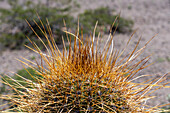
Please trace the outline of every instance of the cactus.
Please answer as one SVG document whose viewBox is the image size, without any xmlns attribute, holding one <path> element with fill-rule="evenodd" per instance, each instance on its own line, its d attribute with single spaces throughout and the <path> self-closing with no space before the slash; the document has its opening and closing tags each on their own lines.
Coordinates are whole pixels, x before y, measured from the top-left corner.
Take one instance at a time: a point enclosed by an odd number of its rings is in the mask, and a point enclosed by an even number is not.
<svg viewBox="0 0 170 113">
<path fill-rule="evenodd" d="M 20 61 L 36 71 L 39 76 L 37 77 L 29 75 L 33 77 L 34 81 L 24 78 L 19 75 L 16 75 L 23 79 L 22 83 L 23 82 L 28 85 L 22 85 L 20 81 L 15 80 L 10 77 L 14 82 L 13 84 L 9 84 L 6 80 L 4 83 L 10 86 L 15 92 L 14 94 L 4 95 L 0 97 L 3 99 L 8 100 L 13 103 L 11 108 L 13 111 L 28 112 L 55 112 L 86 113 L 95 112 L 106 113 L 110 112 L 117 113 L 125 113 L 123 112 L 136 113 L 140 112 L 144 113 L 157 112 L 161 111 L 158 106 L 154 107 L 151 107 L 145 104 L 145 102 L 153 97 L 149 95 L 154 92 L 154 91 L 163 87 L 170 87 L 168 86 L 164 86 L 168 83 L 162 83 L 166 78 L 167 73 L 161 77 L 162 78 L 144 81 L 141 83 L 135 83 L 134 80 L 138 79 L 144 76 L 136 76 L 136 73 L 147 67 L 146 63 L 148 62 L 150 55 L 144 58 L 137 62 L 135 59 L 141 54 L 148 44 L 154 37 L 149 40 L 143 47 L 135 52 L 138 46 L 140 39 L 136 45 L 131 53 L 121 59 L 120 58 L 125 49 L 120 53 L 115 50 L 113 36 L 115 32 L 110 31 L 108 38 L 104 47 L 101 51 L 99 48 L 99 41 L 100 33 L 95 40 L 95 31 L 97 26 L 97 22 L 94 30 L 94 34 L 89 36 L 89 37 L 85 42 L 83 38 L 83 33 L 79 34 L 79 21 L 77 31 L 75 34 L 65 31 L 67 36 L 67 40 L 69 45 L 69 49 L 67 51 L 65 42 L 63 38 L 63 51 L 60 51 L 54 40 L 48 21 L 47 22 L 47 26 L 48 30 L 44 29 L 45 27 L 42 21 L 40 19 L 42 28 L 38 25 L 40 30 L 44 35 L 48 41 L 48 45 L 45 45 L 42 40 L 42 44 L 46 47 L 47 53 L 45 53 L 39 49 L 39 48 L 35 43 L 30 40 L 34 48 L 26 46 L 37 53 L 41 56 L 41 64 L 38 63 L 36 64 L 28 60 L 23 58 L 25 60 L 33 64 L 34 65 L 28 65 L 27 62 L 20 60 Z M 30 26 L 39 39 L 41 42 L 41 38 L 36 33 L 31 26 Z M 74 44 L 71 43 L 71 37 L 74 37 Z M 149 92 L 154 86 L 158 87 L 150 92 Z M 112 25 L 112 27 L 117 20 L 117 17 Z M 128 44 L 131 39 L 133 35 L 132 35 L 127 43 Z"/>
</svg>

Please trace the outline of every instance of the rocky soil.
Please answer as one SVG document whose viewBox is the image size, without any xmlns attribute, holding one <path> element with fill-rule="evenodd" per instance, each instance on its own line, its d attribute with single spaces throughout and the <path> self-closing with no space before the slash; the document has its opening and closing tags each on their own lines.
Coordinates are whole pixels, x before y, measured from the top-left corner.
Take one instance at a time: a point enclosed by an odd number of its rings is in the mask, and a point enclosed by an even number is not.
<svg viewBox="0 0 170 113">
<path fill-rule="evenodd" d="M 125 54 L 129 52 L 133 49 L 136 43 L 140 36 L 142 36 L 142 39 L 140 44 L 139 47 L 141 47 L 152 37 L 157 34 L 158 34 L 151 42 L 148 46 L 146 50 L 144 52 L 138 59 L 140 59 L 148 55 L 153 54 L 149 62 L 150 63 L 154 62 L 154 64 L 149 67 L 138 74 L 140 75 L 143 74 L 151 74 L 156 76 L 154 77 L 160 77 L 164 74 L 170 72 L 170 0 L 82 0 L 77 2 L 80 4 L 80 9 L 74 12 L 72 12 L 72 15 L 76 17 L 77 15 L 87 9 L 94 9 L 100 7 L 108 7 L 112 9 L 115 9 L 117 13 L 121 12 L 122 17 L 131 19 L 134 21 L 134 25 L 133 30 L 138 29 L 134 36 L 133 36 L 132 40 L 125 53 Z M 38 56 L 34 53 L 28 50 L 9 50 L 1 52 L 0 53 L 0 73 L 5 73 L 10 74 L 10 70 L 15 72 L 18 70 L 23 68 L 21 63 L 20 63 L 14 59 L 19 57 L 21 56 L 25 58 L 30 59 L 34 56 L 38 59 Z M 153 105 L 169 103 L 170 101 L 170 89 L 162 89 L 158 91 L 156 91 L 153 95 L 159 96 L 149 102 L 147 103 Z M 132 34 L 116 34 L 115 37 L 116 48 L 122 49 L 125 45 L 131 35 Z M 4 7 L 3 3 L 4 5 L 5 3 L 7 7 L 9 7 L 6 3 L 0 2 L 0 7 Z M 169 77 L 170 79 L 170 73 L 167 77 L 167 81 L 169 81 L 170 83 Z M 102 38 L 103 44 L 105 39 L 105 36 Z M 142 81 L 143 79 L 147 79 L 149 78 L 144 78 L 140 80 Z M 169 94 L 169 99 L 168 97 Z"/>
</svg>

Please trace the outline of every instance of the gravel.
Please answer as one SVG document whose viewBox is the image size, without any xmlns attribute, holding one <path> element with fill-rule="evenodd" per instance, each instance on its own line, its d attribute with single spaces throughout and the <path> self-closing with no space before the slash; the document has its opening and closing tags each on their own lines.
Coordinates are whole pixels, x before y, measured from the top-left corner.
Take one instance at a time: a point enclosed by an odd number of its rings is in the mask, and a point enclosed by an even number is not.
<svg viewBox="0 0 170 113">
<path fill-rule="evenodd" d="M 75 12 L 70 13 L 75 17 L 80 13 L 81 13 L 85 10 L 90 9 L 94 9 L 100 7 L 108 7 L 112 9 L 115 9 L 117 13 L 121 12 L 121 16 L 125 18 L 131 19 L 134 21 L 134 25 L 133 30 L 138 29 L 133 38 L 125 53 L 126 54 L 127 53 L 134 48 L 135 43 L 136 43 L 140 36 L 142 36 L 142 39 L 140 43 L 139 47 L 141 47 L 152 37 L 156 34 L 158 33 L 158 35 L 153 39 L 144 52 L 139 58 L 140 59 L 148 55 L 153 54 L 150 59 L 149 63 L 155 62 L 155 63 L 146 69 L 139 73 L 140 74 L 151 74 L 156 76 L 154 77 L 160 77 L 164 74 L 170 72 L 170 0 L 116 0 L 80 0 L 82 1 L 77 1 L 80 5 L 80 9 Z M 15 58 L 19 58 L 21 56 L 25 58 L 30 59 L 34 56 L 38 59 L 39 57 L 35 53 L 28 50 L 5 50 L 7 51 L 0 52 L 0 73 L 5 73 L 10 74 L 10 71 L 16 72 L 18 70 L 23 68 L 22 64 L 15 60 Z M 168 97 L 170 93 L 170 89 L 162 89 L 158 91 L 156 91 L 153 95 L 159 96 L 158 97 L 149 102 L 148 103 L 148 104 L 153 105 L 169 103 L 170 101 Z M 116 47 L 118 47 L 122 49 L 127 41 L 131 35 L 132 34 L 116 34 L 115 37 Z M 167 81 L 169 81 L 170 75 L 170 73 L 167 77 Z M 101 39 L 104 40 L 106 39 L 105 36 Z M 1 1 L 0 3 L 0 7 L 2 7 Z M 147 79 L 149 78 L 145 78 L 143 79 Z"/>
</svg>

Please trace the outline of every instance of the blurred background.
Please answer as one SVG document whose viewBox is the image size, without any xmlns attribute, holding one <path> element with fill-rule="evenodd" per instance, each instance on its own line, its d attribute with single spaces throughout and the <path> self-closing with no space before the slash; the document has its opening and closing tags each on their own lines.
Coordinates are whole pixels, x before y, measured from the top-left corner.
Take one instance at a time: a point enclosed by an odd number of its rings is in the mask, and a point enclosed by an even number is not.
<svg viewBox="0 0 170 113">
<path fill-rule="evenodd" d="M 51 28 L 56 42 L 60 49 L 62 50 L 62 43 L 61 36 L 65 37 L 65 33 L 63 33 L 63 30 L 68 30 L 73 33 L 76 31 L 78 18 L 79 17 L 80 24 L 80 28 L 83 28 L 83 33 L 86 35 L 91 35 L 97 20 L 98 22 L 98 27 L 96 31 L 96 36 L 100 31 L 102 35 L 100 38 L 101 42 L 101 49 L 104 44 L 104 42 L 108 36 L 110 27 L 116 17 L 120 14 L 119 23 L 115 37 L 115 48 L 121 51 L 124 47 L 134 30 L 138 29 L 134 35 L 131 42 L 122 57 L 131 51 L 135 46 L 139 38 L 142 37 L 139 48 L 143 47 L 146 42 L 158 33 L 158 34 L 152 41 L 147 48 L 143 53 L 137 60 L 139 60 L 153 53 L 148 63 L 155 63 L 136 75 L 151 74 L 155 77 L 160 77 L 164 74 L 170 72 L 170 0 L 112 0 L 0 0 L 0 75 L 8 74 L 15 77 L 16 76 L 10 72 L 15 72 L 23 76 L 27 77 L 28 73 L 23 69 L 23 64 L 16 60 L 16 58 L 24 57 L 32 61 L 38 60 L 39 56 L 25 47 L 24 45 L 32 46 L 31 45 L 26 37 L 27 36 L 32 40 L 36 42 L 42 50 L 46 50 L 33 32 L 30 28 L 26 21 L 27 20 L 33 28 L 46 43 L 45 39 L 36 24 L 41 25 L 37 15 L 38 14 L 43 23 L 47 25 L 47 18 Z M 170 90 L 162 89 L 152 94 L 160 97 L 147 102 L 149 105 L 165 104 L 170 102 Z M 7 87 L 0 83 L 0 94 L 8 93 L 6 91 Z M 139 82 L 150 78 L 143 78 L 137 81 Z M 114 27 L 113 25 L 113 31 L 118 23 L 117 21 Z M 167 76 L 167 81 L 169 81 L 170 75 Z M 34 74 L 33 70 L 29 69 L 33 75 Z M 67 23 L 64 26 L 63 20 Z M 36 22 L 35 24 L 34 19 Z M 169 106 L 166 107 L 170 108 Z"/>
</svg>

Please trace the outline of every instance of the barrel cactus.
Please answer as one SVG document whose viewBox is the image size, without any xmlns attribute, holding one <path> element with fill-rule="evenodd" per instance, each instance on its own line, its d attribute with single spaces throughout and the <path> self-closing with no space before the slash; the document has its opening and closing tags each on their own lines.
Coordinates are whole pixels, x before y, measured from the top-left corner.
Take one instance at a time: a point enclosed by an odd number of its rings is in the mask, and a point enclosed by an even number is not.
<svg viewBox="0 0 170 113">
<path fill-rule="evenodd" d="M 162 110 L 157 107 L 151 107 L 145 104 L 145 100 L 146 101 L 153 97 L 151 97 L 149 92 L 153 87 L 158 86 L 154 91 L 160 88 L 165 87 L 166 83 L 161 83 L 166 79 L 166 74 L 161 77 L 161 78 L 148 81 L 144 81 L 141 83 L 137 83 L 133 81 L 143 76 L 136 76 L 136 73 L 147 67 L 146 63 L 148 62 L 149 56 L 144 58 L 139 61 L 136 61 L 136 58 L 141 54 L 148 44 L 152 39 L 147 42 L 143 47 L 135 52 L 138 46 L 140 39 L 134 48 L 134 50 L 125 57 L 120 57 L 123 52 L 119 53 L 114 47 L 114 43 L 113 36 L 116 31 L 110 31 L 110 33 L 104 47 L 99 49 L 99 42 L 100 32 L 98 36 L 95 36 L 96 25 L 93 34 L 86 38 L 88 40 L 84 41 L 82 30 L 80 34 L 79 25 L 76 33 L 74 34 L 66 30 L 68 48 L 64 40 L 63 41 L 63 51 L 60 51 L 54 40 L 52 33 L 50 29 L 48 21 L 47 22 L 47 26 L 48 30 L 42 29 L 46 27 L 42 24 L 39 28 L 46 38 L 49 44 L 46 44 L 42 41 L 46 49 L 46 53 L 39 48 L 35 43 L 30 40 L 34 48 L 26 46 L 37 53 L 41 56 L 41 64 L 37 63 L 37 64 L 23 58 L 25 60 L 33 64 L 29 66 L 27 62 L 21 61 L 22 62 L 31 68 L 34 69 L 39 76 L 35 77 L 30 74 L 29 76 L 33 76 L 34 81 L 29 80 L 19 75 L 27 85 L 22 85 L 20 81 L 15 80 L 9 77 L 16 84 L 10 84 L 6 81 L 4 83 L 10 86 L 15 92 L 14 94 L 10 94 L 1 96 L 2 99 L 8 100 L 12 102 L 12 111 L 31 112 L 53 112 L 60 113 L 58 112 L 79 113 L 89 113 L 93 112 L 100 113 L 106 113 L 110 112 L 117 113 L 136 113 L 140 112 L 143 113 L 158 112 Z M 41 39 L 35 31 L 35 33 L 41 41 Z M 74 43 L 70 40 L 74 37 Z M 128 46 L 131 37 L 127 43 Z"/>
</svg>

